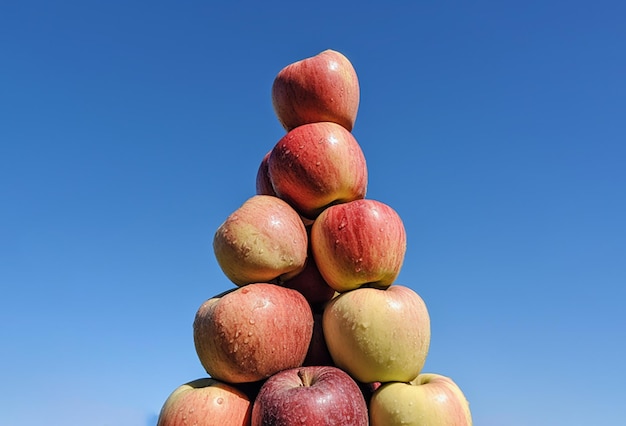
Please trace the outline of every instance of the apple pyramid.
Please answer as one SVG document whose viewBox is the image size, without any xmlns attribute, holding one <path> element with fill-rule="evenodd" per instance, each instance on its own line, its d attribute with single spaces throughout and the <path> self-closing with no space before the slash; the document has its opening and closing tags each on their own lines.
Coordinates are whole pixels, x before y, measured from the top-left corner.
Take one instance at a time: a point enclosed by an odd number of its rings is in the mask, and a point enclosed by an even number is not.
<svg viewBox="0 0 626 426">
<path fill-rule="evenodd" d="M 194 344 L 199 360 L 209 376 L 179 386 L 168 397 L 161 410 L 157 426 L 208 425 L 392 425 L 463 426 L 472 424 L 468 401 L 450 377 L 422 372 L 430 344 L 430 317 L 425 303 L 416 292 L 395 282 L 404 261 L 407 239 L 403 222 L 395 210 L 381 201 L 366 198 L 368 175 L 365 157 L 353 133 L 360 97 L 358 78 L 350 61 L 338 51 L 328 50 L 287 66 L 278 73 L 272 87 L 272 104 L 286 133 L 261 160 L 256 179 L 256 192 L 225 220 L 215 233 L 213 247 L 219 266 L 234 286 L 200 304 L 193 323 Z"/>
</svg>

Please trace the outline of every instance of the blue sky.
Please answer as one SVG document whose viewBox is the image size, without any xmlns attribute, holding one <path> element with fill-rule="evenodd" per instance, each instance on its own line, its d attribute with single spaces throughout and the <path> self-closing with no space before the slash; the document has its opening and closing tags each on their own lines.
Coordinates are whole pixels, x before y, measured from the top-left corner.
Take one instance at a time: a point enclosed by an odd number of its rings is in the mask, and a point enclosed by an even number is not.
<svg viewBox="0 0 626 426">
<path fill-rule="evenodd" d="M 451 376 L 470 399 L 475 424 L 486 426 L 620 424 L 625 417 L 626 344 L 626 77 L 626 6 L 619 1 L 435 2 L 258 2 L 36 1 L 4 2 L 0 7 L 0 334 L 0 425 L 153 425 L 164 400 L 176 386 L 205 375 L 195 354 L 191 330 L 194 313 L 204 300 L 232 286 L 218 268 L 210 245 L 217 226 L 254 192 L 257 164 L 284 133 L 273 113 L 269 89 L 276 74 L 283 66 L 331 47 L 350 58 L 361 80 L 361 106 L 353 133 L 363 148 L 370 172 L 368 196 L 393 206 L 404 220 L 409 248 L 398 283 L 414 288 L 424 298 L 431 313 L 432 343 L 425 370 Z"/>
</svg>

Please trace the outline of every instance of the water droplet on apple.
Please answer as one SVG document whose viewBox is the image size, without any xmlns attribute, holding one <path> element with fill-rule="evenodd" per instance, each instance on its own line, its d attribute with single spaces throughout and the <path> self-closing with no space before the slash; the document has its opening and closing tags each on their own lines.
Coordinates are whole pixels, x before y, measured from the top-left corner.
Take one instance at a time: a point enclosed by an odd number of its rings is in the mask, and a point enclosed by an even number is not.
<svg viewBox="0 0 626 426">
<path fill-rule="evenodd" d="M 339 231 L 347 226 L 347 220 L 344 216 L 338 226 Z"/>
<path fill-rule="evenodd" d="M 222 397 L 219 397 L 216 399 L 216 403 L 219 405 L 223 404 L 224 401 Z"/>
<path fill-rule="evenodd" d="M 253 325 L 255 324 L 255 320 L 252 318 L 249 319 L 249 324 Z"/>
</svg>

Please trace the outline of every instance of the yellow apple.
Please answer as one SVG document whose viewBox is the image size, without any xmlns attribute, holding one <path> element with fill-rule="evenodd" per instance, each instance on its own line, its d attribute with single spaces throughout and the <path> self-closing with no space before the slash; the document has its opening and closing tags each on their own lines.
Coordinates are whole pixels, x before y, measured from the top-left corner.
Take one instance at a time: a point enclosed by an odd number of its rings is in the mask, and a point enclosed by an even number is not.
<svg viewBox="0 0 626 426">
<path fill-rule="evenodd" d="M 370 421 L 371 426 L 393 426 L 397 425 L 414 426 L 472 426 L 472 420 L 468 402 L 460 388 L 451 378 L 436 374 L 421 374 L 409 383 L 396 382 L 384 384 L 376 390 L 372 396 L 369 407 Z"/>
</svg>

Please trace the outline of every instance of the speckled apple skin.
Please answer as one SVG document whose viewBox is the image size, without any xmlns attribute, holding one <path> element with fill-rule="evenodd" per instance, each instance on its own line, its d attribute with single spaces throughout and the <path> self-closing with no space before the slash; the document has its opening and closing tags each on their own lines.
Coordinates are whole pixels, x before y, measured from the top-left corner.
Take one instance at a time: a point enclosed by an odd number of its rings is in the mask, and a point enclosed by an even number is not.
<svg viewBox="0 0 626 426">
<path fill-rule="evenodd" d="M 307 301 L 298 291 L 267 283 L 254 283 L 237 289 L 219 298 L 209 299 L 201 305 L 196 314 L 193 325 L 194 342 L 197 354 L 202 365 L 211 377 L 231 383 L 253 382 L 265 379 L 278 371 L 301 366 L 307 354 L 313 331 L 313 314 Z"/>
</svg>

